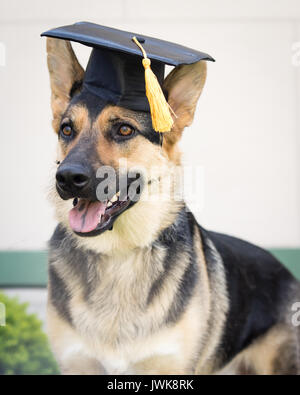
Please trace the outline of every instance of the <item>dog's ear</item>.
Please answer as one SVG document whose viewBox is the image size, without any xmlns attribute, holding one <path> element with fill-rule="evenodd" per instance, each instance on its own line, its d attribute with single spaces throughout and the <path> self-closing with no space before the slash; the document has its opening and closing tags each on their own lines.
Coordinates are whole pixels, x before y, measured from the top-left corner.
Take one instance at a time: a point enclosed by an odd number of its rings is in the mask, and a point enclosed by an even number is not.
<svg viewBox="0 0 300 395">
<path fill-rule="evenodd" d="M 48 66 L 50 76 L 51 94 L 51 103 L 53 115 L 53 126 L 55 131 L 58 131 L 60 120 L 69 103 L 72 92 L 76 87 L 80 86 L 85 72 L 79 63 L 75 54 L 69 41 L 61 40 L 62 39 L 47 38 L 47 44 Z"/>
<path fill-rule="evenodd" d="M 179 161 L 179 153 L 176 144 L 179 140 L 182 134 L 184 128 L 192 123 L 197 103 L 205 83 L 206 77 L 206 61 L 200 61 L 194 64 L 177 66 L 166 78 L 163 85 L 163 89 L 167 94 L 169 103 L 178 118 L 174 118 L 174 125 L 171 132 L 164 133 L 164 146 L 170 158 L 175 161 Z"/>
</svg>

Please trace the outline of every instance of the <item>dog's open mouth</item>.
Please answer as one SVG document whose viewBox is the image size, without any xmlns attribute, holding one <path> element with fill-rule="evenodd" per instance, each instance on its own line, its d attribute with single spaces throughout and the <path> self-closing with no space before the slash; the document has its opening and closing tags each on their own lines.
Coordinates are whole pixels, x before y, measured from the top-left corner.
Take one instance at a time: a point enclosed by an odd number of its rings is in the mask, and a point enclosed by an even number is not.
<svg viewBox="0 0 300 395">
<path fill-rule="evenodd" d="M 118 216 L 131 206 L 134 202 L 128 197 L 125 199 L 120 200 L 120 191 L 109 200 L 105 202 L 95 201 L 91 201 L 83 198 L 79 199 L 75 198 L 73 202 L 74 208 L 69 211 L 69 223 L 72 230 L 79 236 L 95 236 L 100 234 L 107 230 L 111 230 L 114 222 Z"/>
</svg>

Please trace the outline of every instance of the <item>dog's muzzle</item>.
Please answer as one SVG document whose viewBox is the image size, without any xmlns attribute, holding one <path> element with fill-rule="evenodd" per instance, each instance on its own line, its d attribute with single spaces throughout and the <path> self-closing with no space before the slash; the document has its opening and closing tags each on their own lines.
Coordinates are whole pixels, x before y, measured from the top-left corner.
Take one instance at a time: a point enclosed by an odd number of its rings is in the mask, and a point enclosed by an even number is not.
<svg viewBox="0 0 300 395">
<path fill-rule="evenodd" d="M 56 182 L 57 190 L 61 198 L 65 200 L 76 197 L 89 198 L 94 195 L 95 186 L 94 179 L 94 175 L 92 169 L 88 167 L 78 163 L 76 164 L 62 163 L 58 169 L 56 175 Z"/>
<path fill-rule="evenodd" d="M 56 174 L 56 188 L 61 198 L 65 200 L 73 199 L 73 207 L 69 213 L 69 224 L 72 230 L 79 236 L 96 236 L 112 228 L 115 221 L 123 212 L 131 207 L 138 201 L 144 186 L 143 177 L 138 173 L 133 176 L 129 173 L 113 177 L 113 181 L 106 177 L 97 178 L 94 170 L 87 165 L 81 162 L 73 163 L 75 162 L 64 161 L 59 167 Z"/>
</svg>

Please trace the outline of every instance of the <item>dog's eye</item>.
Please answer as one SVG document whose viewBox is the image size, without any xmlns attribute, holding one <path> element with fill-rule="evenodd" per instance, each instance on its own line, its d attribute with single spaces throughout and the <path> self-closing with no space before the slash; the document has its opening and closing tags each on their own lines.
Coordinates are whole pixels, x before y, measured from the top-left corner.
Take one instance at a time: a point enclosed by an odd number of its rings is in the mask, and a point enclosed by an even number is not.
<svg viewBox="0 0 300 395">
<path fill-rule="evenodd" d="M 63 126 L 61 129 L 61 133 L 63 137 L 71 137 L 73 133 L 73 130 L 71 126 L 67 125 Z"/>
<path fill-rule="evenodd" d="M 134 132 L 135 131 L 134 128 L 129 125 L 122 125 L 120 126 L 118 131 L 119 135 L 127 137 L 132 135 Z"/>
</svg>

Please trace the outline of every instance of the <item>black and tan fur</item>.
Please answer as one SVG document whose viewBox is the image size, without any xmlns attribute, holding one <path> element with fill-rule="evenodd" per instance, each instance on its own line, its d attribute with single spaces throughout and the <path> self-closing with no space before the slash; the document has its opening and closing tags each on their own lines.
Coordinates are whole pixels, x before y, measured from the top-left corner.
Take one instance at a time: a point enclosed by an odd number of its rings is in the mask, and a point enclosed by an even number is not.
<svg viewBox="0 0 300 395">
<path fill-rule="evenodd" d="M 300 300 L 300 286 L 288 271 L 266 251 L 235 238 L 207 231 L 200 227 L 185 205 L 170 198 L 162 203 L 154 200 L 140 201 L 122 214 L 116 221 L 112 231 L 107 231 L 99 236 L 84 238 L 74 234 L 68 225 L 68 212 L 72 206 L 72 200 L 62 200 L 58 195 L 53 182 L 51 196 L 56 208 L 56 216 L 59 223 L 50 243 L 49 277 L 48 329 L 52 347 L 63 373 L 72 374 L 298 374 L 300 367 L 300 329 L 291 324 L 292 304 Z M 58 135 L 61 123 L 66 119 L 74 125 L 76 137 L 66 144 L 60 137 L 58 159 L 61 163 L 67 157 L 90 162 L 95 169 L 103 165 L 110 165 L 117 169 L 119 158 L 126 158 L 130 167 L 138 169 L 156 166 L 161 170 L 154 180 L 148 180 L 148 187 L 154 181 L 158 186 L 150 195 L 172 188 L 177 189 L 176 181 L 170 186 L 166 179 L 180 161 L 178 142 L 185 127 L 191 124 L 196 106 L 206 78 L 206 62 L 177 67 L 165 80 L 164 87 L 169 102 L 177 116 L 173 130 L 165 135 L 162 149 L 151 127 L 150 115 L 100 103 L 95 97 L 82 93 L 81 87 L 84 71 L 79 64 L 69 43 L 62 40 L 48 39 L 47 46 L 52 95 L 53 126 Z M 124 144 L 120 144 L 111 138 L 111 128 L 116 119 L 133 124 L 139 131 L 138 135 Z"/>
</svg>

